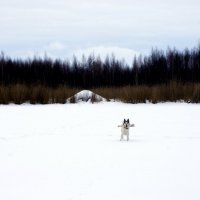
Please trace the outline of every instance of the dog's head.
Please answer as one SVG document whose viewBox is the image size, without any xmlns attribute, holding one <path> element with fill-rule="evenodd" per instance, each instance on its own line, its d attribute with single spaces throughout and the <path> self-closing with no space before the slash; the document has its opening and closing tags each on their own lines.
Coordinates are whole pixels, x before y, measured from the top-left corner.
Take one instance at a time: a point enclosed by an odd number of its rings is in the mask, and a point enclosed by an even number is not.
<svg viewBox="0 0 200 200">
<path fill-rule="evenodd" d="M 125 118 L 123 122 L 123 126 L 125 129 L 129 129 L 130 125 L 129 119 L 125 120 Z"/>
</svg>

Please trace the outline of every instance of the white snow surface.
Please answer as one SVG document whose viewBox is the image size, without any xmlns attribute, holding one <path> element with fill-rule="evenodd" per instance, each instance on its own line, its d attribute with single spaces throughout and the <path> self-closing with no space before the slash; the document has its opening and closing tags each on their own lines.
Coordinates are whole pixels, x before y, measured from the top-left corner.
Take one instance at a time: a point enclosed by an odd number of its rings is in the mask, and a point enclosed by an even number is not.
<svg viewBox="0 0 200 200">
<path fill-rule="evenodd" d="M 175 103 L 153 104 L 128 104 L 108 102 L 97 104 L 83 104 L 45 105 L 16 105 L 0 106 L 0 200 L 113 200 L 192 200 L 200 200 L 200 194 L 200 119 L 200 105 L 196 104 Z M 135 127 L 130 129 L 130 141 L 120 141 L 120 128 L 117 127 L 124 118 L 129 118 L 131 123 L 135 123 Z"/>
<path fill-rule="evenodd" d="M 75 98 L 75 102 L 78 103 L 86 102 L 91 103 L 93 96 L 94 94 L 95 96 L 95 98 L 97 102 L 106 101 L 106 99 L 99 95 L 89 90 L 83 90 L 77 93 L 73 96 Z M 71 97 L 67 99 L 68 104 L 69 103 L 71 98 L 73 97 Z"/>
</svg>

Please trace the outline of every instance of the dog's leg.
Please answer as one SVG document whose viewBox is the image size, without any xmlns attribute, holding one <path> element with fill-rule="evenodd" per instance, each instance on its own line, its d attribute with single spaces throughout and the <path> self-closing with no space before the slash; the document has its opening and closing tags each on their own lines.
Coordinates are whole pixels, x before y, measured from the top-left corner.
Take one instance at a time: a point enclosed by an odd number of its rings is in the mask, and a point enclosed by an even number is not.
<svg viewBox="0 0 200 200">
<path fill-rule="evenodd" d="M 127 141 L 129 141 L 129 134 L 127 134 Z"/>
<path fill-rule="evenodd" d="M 120 142 L 121 141 L 123 140 L 123 134 L 121 134 Z"/>
</svg>

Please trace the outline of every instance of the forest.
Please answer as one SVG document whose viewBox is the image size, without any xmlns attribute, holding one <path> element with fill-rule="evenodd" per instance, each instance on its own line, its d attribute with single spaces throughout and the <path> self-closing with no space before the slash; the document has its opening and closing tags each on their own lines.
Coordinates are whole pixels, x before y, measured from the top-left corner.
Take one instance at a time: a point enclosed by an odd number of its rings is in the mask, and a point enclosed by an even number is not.
<svg viewBox="0 0 200 200">
<path fill-rule="evenodd" d="M 145 102 L 146 100 L 153 101 L 152 95 L 159 96 L 155 91 L 165 94 L 162 98 L 158 98 L 155 102 L 164 101 L 174 101 L 181 100 L 195 102 L 200 102 L 200 44 L 197 47 L 180 51 L 174 49 L 168 48 L 165 52 L 154 48 L 148 56 L 143 56 L 133 57 L 133 61 L 131 66 L 127 65 L 125 60 L 119 60 L 113 56 L 107 56 L 105 60 L 91 55 L 87 58 L 83 55 L 80 61 L 74 56 L 72 61 L 58 59 L 54 60 L 46 56 L 42 58 L 36 56 L 32 59 L 28 58 L 24 60 L 20 59 L 13 59 L 1 52 L 0 57 L 0 103 L 7 103 L 11 102 L 18 103 L 31 102 L 32 97 L 30 95 L 34 95 L 34 90 L 37 95 L 33 98 L 36 99 L 31 103 L 43 103 L 60 102 L 64 103 L 66 98 L 73 94 L 76 91 L 83 89 L 90 89 L 98 92 L 108 98 L 120 99 L 127 102 Z M 42 100 L 41 96 L 45 94 L 44 90 L 48 94 L 43 102 Z M 119 91 L 124 91 L 119 94 L 113 92 L 114 90 Z M 148 88 L 146 94 L 144 88 Z M 28 93 L 32 88 L 32 92 L 29 94 Z M 183 95 L 178 95 L 182 91 Z M 62 95 L 62 100 L 58 98 Z M 168 98 L 165 96 L 168 92 Z M 59 92 L 59 96 L 55 95 Z M 105 93 L 102 91 L 108 91 Z M 18 101 L 16 97 L 18 95 Z"/>
</svg>

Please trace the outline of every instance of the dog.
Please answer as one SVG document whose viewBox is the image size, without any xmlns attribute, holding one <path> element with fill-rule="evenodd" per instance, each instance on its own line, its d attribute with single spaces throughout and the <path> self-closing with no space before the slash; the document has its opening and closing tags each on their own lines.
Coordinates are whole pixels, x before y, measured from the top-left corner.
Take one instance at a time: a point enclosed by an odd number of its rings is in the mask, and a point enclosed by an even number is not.
<svg viewBox="0 0 200 200">
<path fill-rule="evenodd" d="M 122 124 L 123 125 L 118 125 L 118 127 L 121 127 L 121 136 L 120 141 L 122 141 L 124 136 L 125 134 L 127 138 L 127 141 L 129 141 L 129 129 L 130 127 L 134 127 L 135 125 L 134 124 L 130 124 L 130 123 L 129 119 L 125 120 L 125 118 Z"/>
</svg>

